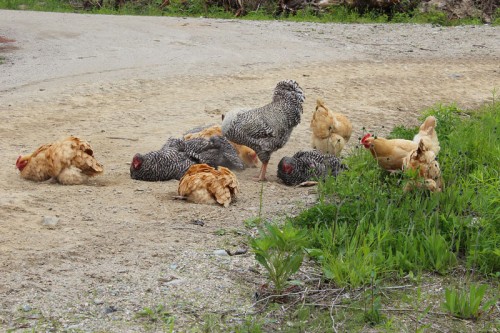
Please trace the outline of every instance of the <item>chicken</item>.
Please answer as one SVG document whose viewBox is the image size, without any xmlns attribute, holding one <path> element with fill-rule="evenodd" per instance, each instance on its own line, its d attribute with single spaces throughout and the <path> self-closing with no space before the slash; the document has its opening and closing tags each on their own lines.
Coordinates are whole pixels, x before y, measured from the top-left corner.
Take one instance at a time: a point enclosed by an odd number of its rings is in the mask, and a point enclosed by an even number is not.
<svg viewBox="0 0 500 333">
<path fill-rule="evenodd" d="M 239 185 L 236 176 L 228 169 L 224 167 L 219 167 L 216 169 L 206 164 L 197 164 L 190 167 L 180 181 L 178 188 L 178 193 L 180 197 L 174 197 L 188 200 L 190 202 L 206 204 L 219 204 L 228 207 L 230 203 L 234 200 L 239 191 Z"/>
<path fill-rule="evenodd" d="M 312 130 L 311 141 L 312 147 L 326 154 L 332 154 L 338 156 L 350 138 L 352 133 L 352 125 L 347 117 L 344 114 L 331 112 L 322 100 L 318 98 L 316 108 L 313 114 L 310 126 Z"/>
<path fill-rule="evenodd" d="M 16 162 L 16 166 L 19 170 L 22 178 L 34 181 L 45 181 L 52 178 L 62 184 L 69 185 L 82 184 L 89 178 L 103 173 L 103 166 L 94 158 L 92 148 L 88 142 L 72 136 L 66 138 L 50 144 L 42 145 L 31 154 L 23 156 L 19 156 Z"/>
<path fill-rule="evenodd" d="M 200 127 L 192 129 L 184 134 L 184 139 L 187 140 L 198 138 L 203 138 L 208 139 L 213 136 L 222 136 L 222 128 L 218 125 L 211 125 L 213 126 Z M 246 146 L 237 144 L 233 142 L 229 141 L 246 167 L 257 167 L 259 163 L 258 157 L 254 150 Z"/>
<path fill-rule="evenodd" d="M 208 164 L 214 167 L 223 166 L 232 169 L 244 169 L 244 166 L 236 151 L 226 138 L 219 136 L 212 136 L 207 139 L 201 137 L 188 140 L 170 138 L 164 147 L 175 147 L 178 151 L 187 153 L 188 157 L 197 163 L 203 163 Z"/>
<path fill-rule="evenodd" d="M 316 150 L 311 151 L 300 151 L 296 153 L 291 157 L 284 157 L 279 161 L 277 175 L 286 185 L 297 185 L 310 180 L 319 178 L 323 178 L 330 174 L 335 176 L 343 170 L 348 168 L 343 164 L 339 158 L 333 155 L 324 154 Z"/>
<path fill-rule="evenodd" d="M 184 152 L 179 152 L 176 148 L 163 146 L 162 149 L 144 154 L 138 153 L 134 155 L 130 168 L 130 175 L 132 179 L 147 181 L 165 181 L 173 179 L 179 180 L 189 168 L 191 166 L 197 163 L 197 162 L 193 160 Z"/>
<path fill-rule="evenodd" d="M 247 146 L 254 150 L 262 163 L 261 169 L 259 174 L 257 180 L 261 181 L 266 180 L 266 171 L 272 153 L 285 145 L 291 135 L 293 128 L 300 123 L 303 110 L 302 104 L 305 100 L 304 92 L 296 82 L 292 80 L 286 80 L 278 83 L 274 91 L 272 102 L 264 106 L 254 109 L 229 112 L 224 118 L 222 124 L 222 131 L 223 135 L 233 142 Z"/>
<path fill-rule="evenodd" d="M 179 180 L 190 167 L 195 164 L 204 163 L 209 164 L 215 167 L 222 166 L 239 169 L 243 169 L 244 167 L 236 152 L 226 139 L 222 137 L 212 137 L 209 139 L 198 138 L 190 140 L 185 140 L 177 138 L 169 138 L 164 146 L 159 150 L 150 152 L 146 154 L 135 154 L 130 167 L 130 175 L 132 179 L 148 181 L 165 181 L 173 179 Z"/>
<path fill-rule="evenodd" d="M 437 156 L 440 150 L 439 140 L 437 134 L 435 130 L 437 119 L 433 116 L 428 116 L 420 127 L 419 133 L 413 138 L 413 142 L 418 145 L 421 140 L 422 140 L 425 147 L 429 150 L 433 151 L 436 156 Z"/>
<path fill-rule="evenodd" d="M 369 149 L 372 155 L 377 161 L 379 165 L 386 170 L 393 171 L 402 170 L 404 164 L 404 160 L 409 154 L 417 149 L 418 145 L 412 141 L 401 139 L 387 139 L 378 137 L 374 137 L 368 132 L 361 140 L 361 144 L 367 149 Z"/>
<path fill-rule="evenodd" d="M 423 184 L 417 180 L 410 181 L 405 187 L 405 191 L 409 191 L 415 187 L 420 187 L 424 186 L 432 192 L 441 192 L 443 187 L 443 181 L 441 175 L 439 163 L 436 159 L 436 155 L 433 150 L 427 147 L 424 140 L 421 139 L 416 150 L 410 153 L 404 160 L 404 169 L 417 170 L 417 177 L 424 180 Z"/>
</svg>

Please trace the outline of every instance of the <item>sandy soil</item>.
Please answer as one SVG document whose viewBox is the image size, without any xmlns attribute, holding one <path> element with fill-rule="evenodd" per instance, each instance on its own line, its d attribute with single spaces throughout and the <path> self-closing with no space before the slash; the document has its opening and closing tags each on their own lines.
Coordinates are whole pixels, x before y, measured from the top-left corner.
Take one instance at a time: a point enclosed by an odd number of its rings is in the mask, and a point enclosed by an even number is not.
<svg viewBox="0 0 500 333">
<path fill-rule="evenodd" d="M 261 185 L 252 181 L 257 169 L 238 172 L 242 192 L 238 201 L 227 209 L 172 200 L 178 181 L 152 183 L 130 180 L 129 164 L 133 154 L 158 149 L 169 136 L 179 136 L 191 127 L 218 122 L 221 114 L 238 107 L 257 107 L 269 102 L 275 84 L 282 79 L 296 79 L 307 95 L 302 123 L 295 129 L 287 145 L 272 156 L 269 172 L 270 181 L 263 184 L 263 216 L 269 220 L 291 214 L 316 200 L 309 188 L 288 188 L 276 181 L 276 165 L 281 157 L 309 147 L 309 124 L 317 97 L 324 98 L 332 109 L 345 113 L 353 123 L 355 132 L 347 150 L 354 148 L 364 126 L 383 135 L 396 124 L 415 125 L 420 111 L 437 103 L 455 103 L 464 108 L 477 106 L 492 99 L 492 89 L 500 87 L 500 28 L 486 26 L 449 28 L 411 25 L 338 25 L 172 18 L 120 17 L 9 11 L 0 11 L 0 100 L 0 150 L 5 163 L 0 170 L 0 328 L 26 329 L 31 327 L 91 331 L 129 332 L 145 330 L 145 321 L 134 317 L 138 310 L 163 304 L 175 318 L 177 331 L 183 331 L 201 321 L 205 313 L 218 313 L 235 322 L 252 313 L 253 293 L 264 277 L 251 268 L 257 267 L 251 254 L 226 257 L 214 255 L 214 250 L 246 248 L 248 230 L 243 221 L 258 214 Z M 92 142 L 97 159 L 105 165 L 105 174 L 82 186 L 63 186 L 49 182 L 33 183 L 20 179 L 14 165 L 17 155 L 33 151 L 39 145 L 73 133 Z M 44 215 L 60 218 L 55 226 L 42 225 Z M 204 226 L 192 225 L 193 220 L 203 220 Z"/>
</svg>

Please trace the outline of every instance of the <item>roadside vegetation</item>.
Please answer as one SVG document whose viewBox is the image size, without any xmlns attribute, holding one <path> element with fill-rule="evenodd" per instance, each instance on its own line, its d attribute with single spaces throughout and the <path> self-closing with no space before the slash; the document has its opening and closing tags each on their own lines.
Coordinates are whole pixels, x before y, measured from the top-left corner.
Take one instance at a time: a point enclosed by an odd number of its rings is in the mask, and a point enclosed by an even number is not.
<svg viewBox="0 0 500 333">
<path fill-rule="evenodd" d="M 102 14 L 163 16 L 203 17 L 229 19 L 236 18 L 254 20 L 273 20 L 277 19 L 290 21 L 352 23 L 428 23 L 447 26 L 453 25 L 490 23 L 496 25 L 500 24 L 500 9 L 494 0 L 486 0 L 477 2 L 469 1 L 448 1 L 446 7 L 440 9 L 422 0 L 394 1 L 385 1 L 369 0 L 355 1 L 351 0 L 326 2 L 317 0 L 310 1 L 268 0 L 257 1 L 253 0 L 244 2 L 233 0 L 222 1 L 206 0 L 49 0 L 45 1 L 35 0 L 0 0 L 0 9 L 90 13 Z M 460 9 L 454 7 L 460 5 Z"/>
<path fill-rule="evenodd" d="M 260 310 L 260 329 L 248 331 L 321 332 L 356 331 L 372 328 L 376 331 L 455 331 L 494 332 L 500 329 L 499 291 L 500 261 L 500 102 L 495 101 L 480 109 L 468 112 L 451 105 L 435 107 L 423 113 L 422 119 L 432 114 L 439 120 L 437 129 L 441 146 L 439 158 L 446 189 L 440 193 L 430 193 L 422 189 L 407 193 L 403 191 L 404 186 L 414 175 L 402 173 L 390 174 L 379 168 L 369 152 L 362 147 L 356 149 L 346 160 L 350 170 L 320 183 L 317 189 L 319 200 L 315 205 L 284 221 L 268 221 L 260 226 L 260 235 L 251 241 L 251 247 L 270 282 L 260 289 L 256 310 Z M 392 136 L 411 139 L 418 129 L 400 127 L 393 129 Z"/>
</svg>

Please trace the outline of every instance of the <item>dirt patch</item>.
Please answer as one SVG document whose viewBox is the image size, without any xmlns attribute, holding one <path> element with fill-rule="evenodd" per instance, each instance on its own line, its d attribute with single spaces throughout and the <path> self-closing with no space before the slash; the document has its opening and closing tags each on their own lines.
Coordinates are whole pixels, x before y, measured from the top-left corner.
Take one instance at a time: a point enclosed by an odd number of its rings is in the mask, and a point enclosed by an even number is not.
<svg viewBox="0 0 500 333">
<path fill-rule="evenodd" d="M 97 69 L 91 74 L 78 74 L 79 68 L 66 68 L 64 59 L 71 63 L 81 56 L 82 66 L 96 66 L 88 56 L 101 51 L 87 52 L 93 44 L 79 45 L 79 35 L 63 36 L 57 30 L 65 31 L 68 15 L 56 15 L 60 25 L 44 32 L 49 46 L 64 39 L 64 53 L 58 61 L 59 71 L 50 75 L 40 68 L 40 76 L 27 77 L 27 69 L 36 74 L 46 55 L 31 50 L 26 38 L 20 46 L 35 59 L 12 53 L 14 64 L 0 68 L 16 78 L 4 82 L 0 116 L 1 150 L 6 162 L 0 173 L 0 250 L 2 257 L 0 264 L 0 328 L 54 327 L 87 331 L 144 331 L 144 320 L 136 318 L 136 313 L 146 307 L 153 308 L 162 303 L 174 317 L 177 330 L 191 327 L 207 313 L 222 314 L 236 322 L 253 311 L 253 293 L 265 277 L 255 271 L 256 264 L 250 252 L 236 256 L 218 256 L 213 251 L 220 249 L 236 250 L 247 247 L 246 236 L 255 231 L 243 222 L 258 215 L 262 195 L 262 216 L 267 219 L 278 219 L 297 212 L 315 201 L 315 194 L 306 188 L 290 188 L 278 183 L 275 170 L 280 157 L 309 147 L 309 123 L 318 97 L 323 98 L 331 109 L 345 113 L 353 123 L 354 133 L 345 153 L 354 148 L 363 127 L 384 135 L 395 125 L 417 125 L 420 111 L 437 103 L 456 103 L 463 108 L 474 107 L 491 100 L 493 88 L 500 86 L 500 72 L 497 46 L 487 42 L 498 40 L 499 30 L 494 28 L 484 35 L 487 50 L 464 43 L 463 54 L 440 46 L 474 32 L 474 26 L 438 35 L 436 46 L 409 47 L 418 44 L 419 36 L 405 33 L 405 27 L 397 27 L 401 39 L 386 41 L 392 50 L 380 58 L 369 44 L 370 37 L 340 46 L 348 59 L 309 54 L 292 37 L 316 41 L 317 51 L 337 53 L 337 45 L 324 46 L 333 39 L 362 33 L 367 26 L 285 24 L 294 32 L 285 51 L 301 57 L 259 60 L 267 44 L 259 39 L 260 28 L 267 23 L 235 25 L 218 34 L 208 32 L 228 24 L 207 20 L 183 20 L 195 30 L 201 23 L 209 25 L 198 33 L 206 35 L 195 42 L 205 48 L 236 43 L 243 31 L 252 36 L 255 53 L 239 54 L 231 48 L 220 48 L 205 56 L 200 69 L 191 48 L 192 38 L 181 38 L 185 45 L 178 44 L 165 54 L 180 52 L 184 57 L 151 66 L 145 75 L 141 69 Z M 152 183 L 130 180 L 129 164 L 134 153 L 158 149 L 169 136 L 179 136 L 191 127 L 220 122 L 220 114 L 240 106 L 257 107 L 270 101 L 275 83 L 284 78 L 296 79 L 307 94 L 303 118 L 284 148 L 273 155 L 268 171 L 269 181 L 262 185 L 251 181 L 258 169 L 248 169 L 237 173 L 241 186 L 241 194 L 237 202 L 228 208 L 191 204 L 170 199 L 176 194 L 178 181 Z M 17 156 L 33 150 L 40 145 L 71 133 L 91 141 L 97 159 L 105 165 L 105 174 L 82 186 L 63 186 L 49 182 L 33 183 L 20 179 L 14 166 Z M 82 30 L 103 17 L 76 16 L 70 21 L 83 20 Z M 249 65 L 228 64 L 222 69 L 216 56 L 233 58 Z M 128 18 L 128 24 L 141 31 L 145 18 Z M 46 226 L 41 223 L 44 216 L 59 217 L 56 226 Z M 379 28 L 373 28 L 372 40 L 380 44 Z M 35 19 L 46 14 L 24 13 Z M 435 51 L 418 50 L 432 47 Z M 194 223 L 203 220 L 203 227 Z"/>
</svg>

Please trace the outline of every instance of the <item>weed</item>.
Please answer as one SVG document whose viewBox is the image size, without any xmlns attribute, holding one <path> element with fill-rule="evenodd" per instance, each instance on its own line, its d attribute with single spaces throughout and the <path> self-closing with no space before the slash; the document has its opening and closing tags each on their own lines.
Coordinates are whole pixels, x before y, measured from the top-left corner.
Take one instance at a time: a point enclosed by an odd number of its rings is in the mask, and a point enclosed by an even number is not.
<svg viewBox="0 0 500 333">
<path fill-rule="evenodd" d="M 147 324 L 160 324 L 164 327 L 164 331 L 168 330 L 168 332 L 173 332 L 174 326 L 174 317 L 166 310 L 164 305 L 161 304 L 153 308 L 145 307 L 141 310 L 136 313 L 136 317 L 146 320 Z"/>
<path fill-rule="evenodd" d="M 459 318 L 466 319 L 476 320 L 486 312 L 490 310 L 494 304 L 496 304 L 497 298 L 486 301 L 481 307 L 485 293 L 487 290 L 487 285 L 478 285 L 471 283 L 468 290 L 466 288 L 462 289 L 458 288 L 450 289 L 452 288 L 446 288 L 445 293 L 445 301 L 442 303 L 442 307 L 452 315 Z"/>
<path fill-rule="evenodd" d="M 298 271 L 302 263 L 304 256 L 303 246 L 305 243 L 305 232 L 294 227 L 290 223 L 286 223 L 281 229 L 272 224 L 266 224 L 265 229 L 261 229 L 259 237 L 252 240 L 251 245 L 255 253 L 256 260 L 267 270 L 269 278 L 273 284 L 277 293 L 281 294 L 287 286 L 289 278 Z"/>
<path fill-rule="evenodd" d="M 365 308 L 364 321 L 373 326 L 378 324 L 384 319 L 380 311 L 381 307 L 381 303 L 380 296 L 376 294 L 375 272 L 371 271 L 371 284 L 369 292 L 369 296 L 370 300 L 368 310 L 365 302 Z"/>
</svg>

